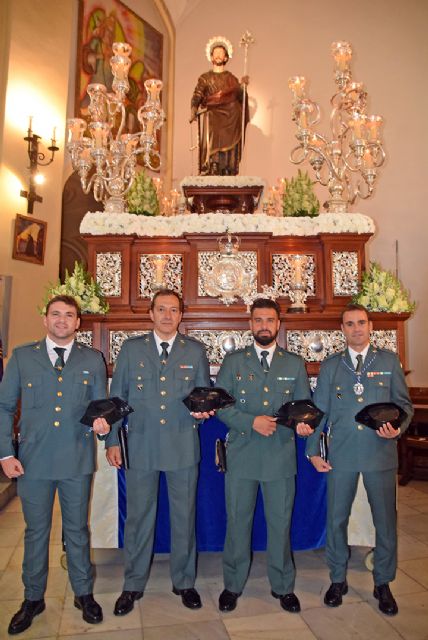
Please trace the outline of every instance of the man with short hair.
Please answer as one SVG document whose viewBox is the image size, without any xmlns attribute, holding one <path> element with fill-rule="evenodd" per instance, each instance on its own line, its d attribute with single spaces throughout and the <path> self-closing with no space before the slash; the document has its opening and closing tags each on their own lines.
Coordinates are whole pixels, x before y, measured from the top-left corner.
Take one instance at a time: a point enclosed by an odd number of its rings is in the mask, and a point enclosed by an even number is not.
<svg viewBox="0 0 428 640">
<path fill-rule="evenodd" d="M 232 54 L 232 44 L 222 36 L 218 36 L 211 39 L 207 44 L 206 51 L 208 60 L 212 63 L 212 69 L 200 76 L 194 91 L 191 102 L 191 122 L 197 118 L 199 108 L 201 120 L 199 128 L 199 174 L 204 175 L 234 175 L 238 174 L 243 143 L 242 138 L 242 113 L 244 98 L 243 84 L 248 84 L 248 76 L 242 78 L 241 82 L 231 73 L 224 68 Z M 245 103 L 245 127 L 248 120 L 248 108 L 246 100 Z"/>
<path fill-rule="evenodd" d="M 170 565 L 173 593 L 181 596 L 183 605 L 194 610 L 202 606 L 200 596 L 194 587 L 196 570 L 195 506 L 200 450 L 197 421 L 190 413 L 182 401 L 196 386 L 209 386 L 209 366 L 204 347 L 201 343 L 178 332 L 183 312 L 183 302 L 175 291 L 164 289 L 156 293 L 151 303 L 150 317 L 153 322 L 153 331 L 141 337 L 131 338 L 124 342 L 115 366 L 111 387 L 111 395 L 120 397 L 134 408 L 128 419 L 129 468 L 126 472 L 127 492 L 127 518 L 125 526 L 125 578 L 123 590 L 115 605 L 114 615 L 125 615 L 133 609 L 135 600 L 142 598 L 147 583 L 152 556 L 160 472 L 164 472 L 168 487 L 171 529 L 171 544 Z M 117 422 L 107 440 L 107 459 L 111 465 L 119 468 L 121 460 L 117 429 Z"/>
<path fill-rule="evenodd" d="M 18 634 L 30 626 L 34 617 L 45 609 L 44 597 L 48 573 L 49 540 L 54 499 L 57 491 L 61 508 L 64 540 L 66 544 L 67 564 L 70 582 L 75 595 L 74 605 L 81 610 L 85 621 L 92 624 L 102 622 L 102 610 L 93 597 L 93 571 L 89 555 L 88 511 L 91 485 L 95 466 L 95 444 L 92 430 L 101 436 L 110 429 L 104 420 L 96 419 L 91 430 L 79 422 L 91 400 L 105 398 L 107 389 L 106 369 L 102 354 L 76 341 L 75 334 L 80 324 L 80 309 L 74 297 L 62 295 L 51 299 L 47 305 L 44 320 L 47 334 L 46 338 L 14 349 L 0 387 L 0 463 L 7 477 L 16 479 L 26 525 L 25 531 L 23 568 L 24 600 L 20 609 L 13 617 L 8 628 L 9 634 Z M 19 452 L 16 457 L 12 443 L 13 420 L 20 399 L 21 413 L 19 425 Z"/>
<path fill-rule="evenodd" d="M 346 575 L 349 552 L 347 538 L 347 527 L 360 473 L 367 493 L 376 532 L 376 545 L 374 551 L 374 596 L 379 602 L 379 610 L 388 615 L 396 615 L 398 608 L 388 583 L 395 579 L 397 560 L 396 498 L 397 438 L 409 425 L 413 410 L 404 376 L 398 357 L 390 351 L 370 346 L 372 325 L 365 307 L 350 303 L 343 312 L 341 328 L 346 340 L 347 347 L 343 352 L 332 355 L 322 363 L 313 400 L 325 414 L 325 418 L 307 442 L 306 454 L 317 471 L 328 473 L 327 482 L 328 493 L 326 557 L 330 572 L 331 584 L 323 599 L 327 606 L 336 607 L 342 604 L 342 597 L 348 590 Z M 367 405 L 381 402 L 394 402 L 407 412 L 407 418 L 399 428 L 395 428 L 388 422 L 376 431 L 357 422 L 356 414 Z M 329 446 L 328 462 L 319 456 L 319 437 L 326 423 L 328 424 Z"/>
<path fill-rule="evenodd" d="M 224 388 L 236 398 L 236 404 L 217 413 L 229 429 L 227 441 L 227 471 L 225 481 L 227 520 L 227 530 L 223 557 L 224 589 L 219 598 L 220 611 L 231 611 L 236 608 L 237 600 L 243 590 L 250 569 L 252 524 L 258 488 L 261 487 L 268 533 L 267 552 L 268 574 L 273 597 L 278 598 L 283 609 L 289 612 L 300 612 L 300 602 L 294 593 L 295 571 L 290 542 L 290 526 L 295 493 L 296 459 L 295 434 L 293 430 L 277 424 L 273 415 L 286 401 L 310 399 L 310 389 L 303 359 L 281 348 L 276 341 L 280 326 L 280 309 L 277 303 L 268 299 L 258 299 L 252 304 L 249 324 L 254 338 L 254 345 L 226 355 L 217 378 L 217 385 Z M 307 424 L 299 423 L 296 430 L 298 436 L 306 436 L 313 431 Z"/>
</svg>

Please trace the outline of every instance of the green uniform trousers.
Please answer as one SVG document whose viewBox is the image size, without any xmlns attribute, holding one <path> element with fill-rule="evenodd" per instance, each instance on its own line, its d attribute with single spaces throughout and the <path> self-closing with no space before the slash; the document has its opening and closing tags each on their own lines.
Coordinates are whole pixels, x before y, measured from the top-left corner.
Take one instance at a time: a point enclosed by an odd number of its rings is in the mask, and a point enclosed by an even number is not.
<svg viewBox="0 0 428 640">
<path fill-rule="evenodd" d="M 233 472 L 227 471 L 225 481 L 226 506 L 228 516 L 226 537 L 223 556 L 224 585 L 226 589 L 235 593 L 242 593 L 249 572 L 251 557 L 251 543 L 252 527 L 258 488 L 260 484 L 263 497 L 264 510 L 267 526 L 267 571 L 272 590 L 282 595 L 294 592 L 295 569 L 290 546 L 290 525 L 295 493 L 295 476 L 269 481 L 261 481 L 234 477 Z"/>
<path fill-rule="evenodd" d="M 379 471 L 361 472 L 371 510 L 376 533 L 376 539 L 374 553 L 374 567 L 373 576 L 375 585 L 392 582 L 395 578 L 397 558 L 396 505 L 396 469 Z M 341 582 L 345 580 L 349 553 L 347 538 L 348 523 L 353 501 L 357 490 L 359 472 L 349 471 L 338 471 L 334 469 L 328 473 L 327 483 L 328 509 L 326 556 L 332 582 Z"/>
</svg>

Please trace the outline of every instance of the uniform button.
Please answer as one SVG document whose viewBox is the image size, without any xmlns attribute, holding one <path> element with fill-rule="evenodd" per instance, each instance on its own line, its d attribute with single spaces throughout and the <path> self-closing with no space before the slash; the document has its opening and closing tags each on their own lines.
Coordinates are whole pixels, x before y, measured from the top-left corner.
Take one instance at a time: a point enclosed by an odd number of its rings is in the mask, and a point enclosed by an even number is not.
<svg viewBox="0 0 428 640">
<path fill-rule="evenodd" d="M 165 376 L 161 376 L 160 379 L 161 382 L 163 382 L 167 379 L 166 378 Z"/>
<path fill-rule="evenodd" d="M 60 412 L 61 411 L 61 407 L 60 406 L 56 406 L 55 409 L 56 412 Z"/>
<path fill-rule="evenodd" d="M 59 376 L 58 379 L 59 382 L 62 382 L 63 381 L 63 377 L 61 376 Z"/>
<path fill-rule="evenodd" d="M 265 386 L 264 389 L 265 392 L 268 392 L 269 390 L 269 388 Z"/>
<path fill-rule="evenodd" d="M 265 400 L 264 402 L 263 400 L 263 405 L 265 406 L 269 405 L 269 401 Z"/>
<path fill-rule="evenodd" d="M 187 381 L 189 380 L 189 376 L 185 376 L 184 380 Z"/>
<path fill-rule="evenodd" d="M 84 385 L 87 385 L 88 383 L 87 379 L 86 381 L 85 379 L 83 382 Z"/>
<path fill-rule="evenodd" d="M 137 380 L 141 380 L 142 378 L 142 376 L 137 376 Z"/>
<path fill-rule="evenodd" d="M 161 390 L 160 393 L 161 396 L 166 396 L 167 392 L 165 390 Z"/>
<path fill-rule="evenodd" d="M 241 432 L 241 436 L 245 436 L 245 432 Z"/>
<path fill-rule="evenodd" d="M 358 430 L 362 431 L 364 428 L 364 426 L 360 424 L 358 426 Z"/>
<path fill-rule="evenodd" d="M 60 422 L 58 421 L 54 421 L 54 423 L 53 423 L 55 427 L 59 427 L 60 426 Z"/>
<path fill-rule="evenodd" d="M 27 387 L 31 388 L 32 387 L 32 383 L 28 383 L 27 386 Z"/>
<path fill-rule="evenodd" d="M 341 387 L 339 386 L 337 386 L 336 389 L 338 391 L 340 391 Z"/>
<path fill-rule="evenodd" d="M 160 409 L 163 410 L 167 409 L 166 408 L 166 405 L 160 405 Z"/>
<path fill-rule="evenodd" d="M 359 398 L 358 396 L 357 401 L 360 403 L 364 402 L 364 398 L 360 397 Z"/>
<path fill-rule="evenodd" d="M 241 390 L 241 394 L 246 394 L 246 392 L 243 388 L 243 390 Z"/>
<path fill-rule="evenodd" d="M 58 397 L 62 397 L 63 393 L 60 391 L 58 391 L 57 394 Z"/>
<path fill-rule="evenodd" d="M 160 418 L 160 424 L 166 424 L 166 420 L 162 418 L 161 420 Z"/>
<path fill-rule="evenodd" d="M 379 386 L 383 386 L 385 384 L 383 382 L 379 382 Z"/>
<path fill-rule="evenodd" d="M 290 392 L 291 391 L 287 389 L 283 392 L 286 394 L 289 394 Z"/>
</svg>

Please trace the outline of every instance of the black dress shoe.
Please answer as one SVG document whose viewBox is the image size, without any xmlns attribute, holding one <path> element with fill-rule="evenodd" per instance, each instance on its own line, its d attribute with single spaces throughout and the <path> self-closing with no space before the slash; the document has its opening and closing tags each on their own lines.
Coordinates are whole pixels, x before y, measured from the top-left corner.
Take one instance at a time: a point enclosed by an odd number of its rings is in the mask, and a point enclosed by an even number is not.
<svg viewBox="0 0 428 640">
<path fill-rule="evenodd" d="M 201 599 L 198 593 L 195 588 L 179 589 L 173 587 L 172 592 L 176 595 L 181 595 L 183 605 L 191 609 L 198 609 L 202 607 Z"/>
<path fill-rule="evenodd" d="M 74 606 L 82 611 L 83 620 L 90 624 L 97 624 L 103 621 L 103 614 L 102 610 L 100 606 L 94 599 L 93 594 L 86 594 L 88 595 L 75 596 L 74 601 Z"/>
<path fill-rule="evenodd" d="M 278 594 L 271 590 L 271 595 L 275 598 L 279 599 L 282 608 L 288 612 L 297 613 L 301 611 L 300 603 L 297 597 L 294 593 L 291 593 L 283 595 Z"/>
<path fill-rule="evenodd" d="M 378 585 L 374 587 L 374 596 L 379 602 L 379 608 L 384 614 L 392 616 L 398 614 L 398 607 L 396 602 L 391 592 L 388 584 Z"/>
<path fill-rule="evenodd" d="M 339 607 L 342 603 L 342 596 L 348 592 L 348 586 L 346 580 L 342 582 L 333 582 L 330 586 L 324 597 L 324 602 L 327 606 L 334 607 Z"/>
<path fill-rule="evenodd" d="M 235 609 L 237 604 L 237 600 L 242 593 L 237 593 L 224 589 L 219 598 L 219 610 L 225 612 L 229 612 Z"/>
<path fill-rule="evenodd" d="M 124 590 L 116 601 L 114 609 L 114 615 L 118 616 L 122 616 L 128 614 L 134 607 L 134 602 L 142 598 L 144 593 L 143 591 L 132 591 Z"/>
<path fill-rule="evenodd" d="M 12 635 L 17 634 L 22 632 L 31 626 L 34 617 L 44 611 L 45 607 L 45 602 L 43 599 L 35 601 L 25 599 L 22 603 L 21 607 L 17 613 L 12 618 L 8 628 L 8 633 Z"/>
</svg>

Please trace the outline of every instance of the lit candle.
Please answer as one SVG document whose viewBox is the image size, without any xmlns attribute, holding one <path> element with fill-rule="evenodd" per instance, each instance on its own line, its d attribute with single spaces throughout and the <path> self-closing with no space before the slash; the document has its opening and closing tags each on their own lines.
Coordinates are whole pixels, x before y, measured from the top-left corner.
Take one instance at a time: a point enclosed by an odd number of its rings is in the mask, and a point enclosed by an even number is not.
<svg viewBox="0 0 428 640">
<path fill-rule="evenodd" d="M 383 117 L 375 115 L 369 115 L 366 120 L 366 126 L 368 133 L 368 137 L 370 141 L 377 141 L 380 137 L 380 128 L 383 122 Z"/>
<path fill-rule="evenodd" d="M 52 137 L 52 141 L 55 142 L 56 138 L 56 128 L 54 125 L 53 130 Z"/>
<path fill-rule="evenodd" d="M 332 43 L 331 47 L 333 56 L 339 71 L 343 72 L 347 71 L 349 65 L 348 64 L 352 57 L 352 49 L 349 43 L 342 41 Z"/>
<path fill-rule="evenodd" d="M 354 113 L 348 123 L 351 128 L 353 132 L 353 139 L 361 139 L 363 136 L 362 131 L 366 120 L 366 116 L 364 116 L 358 113 Z"/>
<path fill-rule="evenodd" d="M 32 124 L 33 116 L 30 115 L 29 118 L 28 130 L 31 131 L 32 129 Z"/>
<path fill-rule="evenodd" d="M 301 76 L 294 76 L 289 78 L 288 86 L 294 93 L 296 97 L 302 97 L 303 95 L 305 85 L 306 81 L 305 77 Z"/>
<path fill-rule="evenodd" d="M 83 119 L 77 118 L 72 118 L 67 121 L 67 125 L 69 130 L 69 142 L 76 142 L 80 140 L 83 133 L 86 127 L 86 123 Z"/>
</svg>

